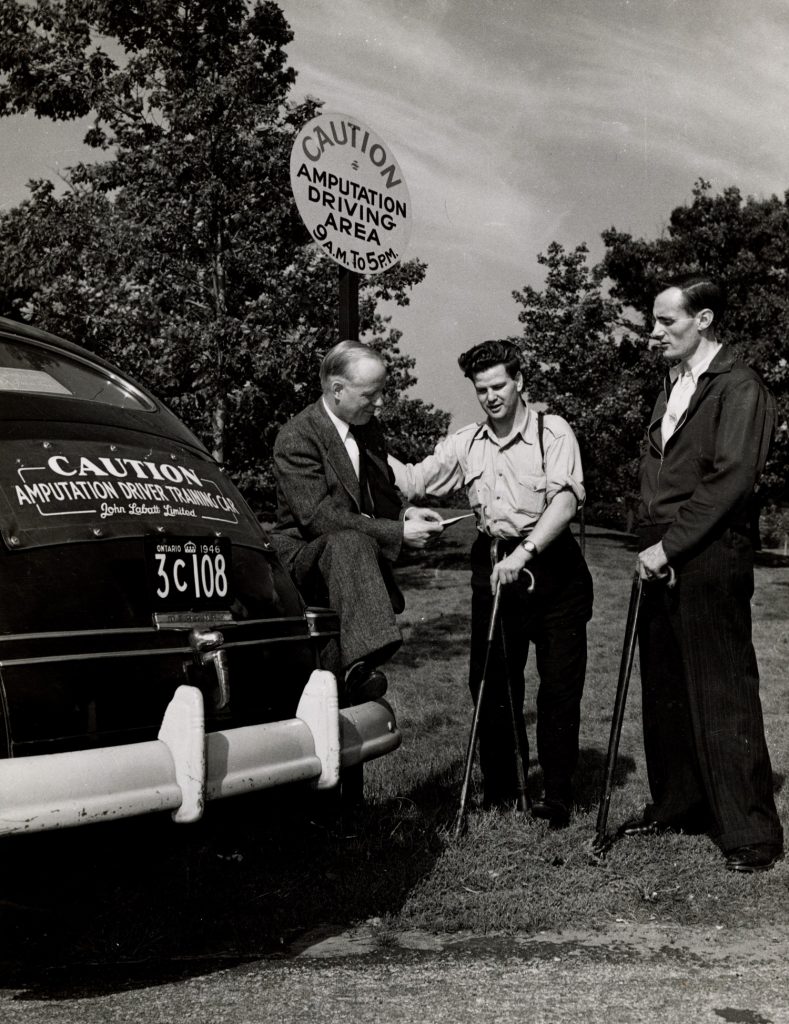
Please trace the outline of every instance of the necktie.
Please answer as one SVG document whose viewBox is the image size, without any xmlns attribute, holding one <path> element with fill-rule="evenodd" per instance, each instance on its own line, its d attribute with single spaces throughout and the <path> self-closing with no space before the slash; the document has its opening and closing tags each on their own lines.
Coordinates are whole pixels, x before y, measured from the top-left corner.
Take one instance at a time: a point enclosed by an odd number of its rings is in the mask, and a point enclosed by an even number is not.
<svg viewBox="0 0 789 1024">
<path fill-rule="evenodd" d="M 349 430 L 357 442 L 359 453 L 359 463 L 360 507 L 363 514 L 374 517 L 375 513 L 375 506 L 369 480 L 368 458 L 362 430 L 352 425 Z"/>
</svg>

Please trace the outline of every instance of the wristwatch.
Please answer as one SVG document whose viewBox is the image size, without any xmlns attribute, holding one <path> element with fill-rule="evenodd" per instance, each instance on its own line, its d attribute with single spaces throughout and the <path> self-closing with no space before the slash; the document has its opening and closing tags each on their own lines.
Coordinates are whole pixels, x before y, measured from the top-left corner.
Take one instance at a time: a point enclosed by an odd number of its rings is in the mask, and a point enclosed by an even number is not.
<svg viewBox="0 0 789 1024">
<path fill-rule="evenodd" d="M 538 550 L 536 545 L 529 539 L 524 539 L 520 544 L 522 549 L 530 554 L 534 557 L 538 554 Z"/>
</svg>

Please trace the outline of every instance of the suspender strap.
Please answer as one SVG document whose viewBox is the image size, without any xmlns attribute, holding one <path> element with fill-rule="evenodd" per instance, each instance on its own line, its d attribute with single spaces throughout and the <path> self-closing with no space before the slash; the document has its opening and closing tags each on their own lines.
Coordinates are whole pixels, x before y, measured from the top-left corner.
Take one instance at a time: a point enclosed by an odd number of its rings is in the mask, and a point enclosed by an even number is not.
<svg viewBox="0 0 789 1024">
<path fill-rule="evenodd" d="M 544 413 L 542 410 L 537 412 L 537 429 L 539 446 L 541 455 L 542 468 L 545 472 L 545 457 L 543 432 L 544 422 Z"/>
</svg>

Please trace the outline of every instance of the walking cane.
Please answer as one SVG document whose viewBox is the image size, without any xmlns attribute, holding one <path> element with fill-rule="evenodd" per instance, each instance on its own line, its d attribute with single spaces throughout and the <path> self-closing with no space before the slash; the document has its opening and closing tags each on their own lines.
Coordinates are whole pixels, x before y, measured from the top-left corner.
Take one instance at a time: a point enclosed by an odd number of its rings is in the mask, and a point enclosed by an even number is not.
<svg viewBox="0 0 789 1024">
<path fill-rule="evenodd" d="M 487 645 L 482 675 L 475 704 L 467 750 L 459 807 L 454 825 L 454 837 L 458 838 L 462 832 L 478 734 L 481 708 L 499 612 L 501 596 L 501 584 L 497 581 L 486 641 Z M 534 577 L 528 570 L 524 569 L 530 580 L 528 591 L 534 590 Z M 512 699 L 510 690 L 510 703 L 512 708 Z M 523 788 L 525 800 L 525 779 Z M 509 690 L 509 677 L 507 677 L 508 688 Z M 521 775 L 522 773 L 522 758 L 521 763 Z"/>
<path fill-rule="evenodd" d="M 601 855 L 605 853 L 606 845 L 606 831 L 615 769 L 622 728 L 625 705 L 634 656 L 638 615 L 642 592 L 642 580 L 637 570 L 633 578 L 627 616 L 624 642 L 621 659 L 603 784 L 601 794 L 593 849 Z"/>
</svg>

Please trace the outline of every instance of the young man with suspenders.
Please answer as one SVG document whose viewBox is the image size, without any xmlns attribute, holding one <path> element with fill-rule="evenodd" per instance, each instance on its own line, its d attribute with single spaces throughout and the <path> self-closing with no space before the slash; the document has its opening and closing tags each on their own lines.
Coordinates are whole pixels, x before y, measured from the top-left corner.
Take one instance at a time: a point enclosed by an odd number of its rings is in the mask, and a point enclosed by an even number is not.
<svg viewBox="0 0 789 1024">
<path fill-rule="evenodd" d="M 471 549 L 472 625 L 469 683 L 475 700 L 481 682 L 494 592 L 501 585 L 500 626 L 492 648 L 480 718 L 480 754 L 484 783 L 484 807 L 510 806 L 518 795 L 517 757 L 522 757 L 524 779 L 528 770 L 528 746 L 523 709 L 525 692 L 524 671 L 530 643 L 534 644 L 540 682 L 537 695 L 537 752 L 543 774 L 544 796 L 532 806 L 532 813 L 559 829 L 569 823 L 573 800 L 572 777 L 577 763 L 580 710 L 587 656 L 586 625 L 592 614 L 592 580 L 569 525 L 585 497 L 580 452 L 573 431 L 562 417 L 538 413 L 526 403 L 517 347 L 509 342 L 485 341 L 463 354 L 458 364 L 472 382 L 486 419 L 465 427 L 441 440 L 432 454 L 419 463 L 405 465 L 390 457 L 398 488 L 408 500 L 445 496 L 464 487 L 477 522 L 478 535 Z M 530 594 L 522 570 L 527 568 L 535 580 L 534 592 Z"/>
</svg>

